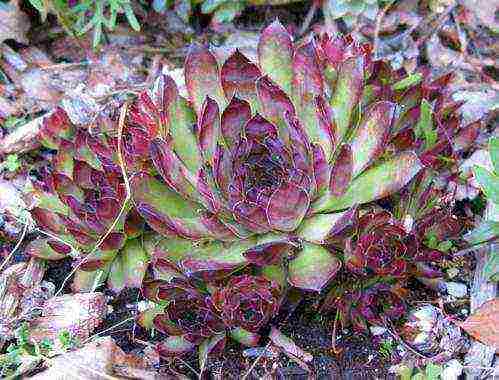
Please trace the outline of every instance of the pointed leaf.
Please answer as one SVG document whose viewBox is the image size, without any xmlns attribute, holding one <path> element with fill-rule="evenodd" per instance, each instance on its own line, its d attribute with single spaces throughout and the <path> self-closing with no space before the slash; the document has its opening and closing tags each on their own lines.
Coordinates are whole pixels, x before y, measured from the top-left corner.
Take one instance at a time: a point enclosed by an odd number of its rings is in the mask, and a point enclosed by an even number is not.
<svg viewBox="0 0 499 380">
<path fill-rule="evenodd" d="M 472 170 L 475 178 L 479 184 L 485 195 L 494 203 L 499 205 L 499 175 L 494 175 L 496 174 L 490 172 L 486 169 L 480 166 L 475 166 Z"/>
<path fill-rule="evenodd" d="M 370 202 L 385 197 L 398 191 L 406 185 L 423 167 L 417 156 L 414 152 L 405 152 L 369 169 L 355 179 L 354 179 L 344 195 L 336 197 L 331 194 L 327 194 L 319 198 L 312 206 L 313 213 L 326 212 L 345 209 L 354 205 Z"/>
<path fill-rule="evenodd" d="M 198 119 L 197 134 L 198 142 L 203 156 L 206 162 L 213 165 L 216 147 L 221 137 L 220 118 L 219 109 L 216 102 L 208 96 L 203 105 L 201 113 Z"/>
<path fill-rule="evenodd" d="M 63 259 L 68 256 L 71 251 L 71 247 L 63 244 L 56 241 L 52 241 L 48 239 L 36 239 L 28 244 L 28 245 L 25 249 L 25 253 L 30 256 L 39 258 L 47 260 L 59 260 Z M 67 252 L 65 253 L 62 251 L 67 248 Z M 53 245 L 56 244 L 56 247 Z"/>
<path fill-rule="evenodd" d="M 324 244 L 330 233 L 335 227 L 338 222 L 342 220 L 342 217 L 346 215 L 349 211 L 327 214 L 318 214 L 308 218 L 304 219 L 296 232 L 297 236 L 309 242 L 320 244 Z"/>
<path fill-rule="evenodd" d="M 191 47 L 191 50 L 188 55 L 185 62 L 185 75 L 186 87 L 197 114 L 200 115 L 202 110 L 203 104 L 207 96 L 211 97 L 217 102 L 220 109 L 224 109 L 227 103 L 221 84 L 219 68 L 215 57 L 207 48 L 196 45 Z"/>
<path fill-rule="evenodd" d="M 293 50 L 293 43 L 290 35 L 277 19 L 272 24 L 265 28 L 259 40 L 258 49 L 259 64 L 264 74 L 268 75 L 269 77 L 283 89 L 285 93 L 291 96 L 292 92 L 292 84 L 293 72 L 292 68 Z"/>
<path fill-rule="evenodd" d="M 224 332 L 224 334 L 217 334 L 210 338 L 204 340 L 199 347 L 199 359 L 200 371 L 201 375 L 204 371 L 210 353 L 216 353 L 221 351 L 225 345 L 225 340 L 226 336 Z"/>
<path fill-rule="evenodd" d="M 331 103 L 334 113 L 337 130 L 337 137 L 341 140 L 345 135 L 350 125 L 353 112 L 361 97 L 364 79 L 364 60 L 363 56 L 349 58 L 343 62 L 340 68 L 337 82 L 332 94 Z"/>
<path fill-rule="evenodd" d="M 353 154 L 352 150 L 348 144 L 344 144 L 340 149 L 340 151 L 334 162 L 333 166 L 330 173 L 330 178 L 329 187 L 331 195 L 336 196 L 342 196 L 346 191 L 351 182 L 352 178 Z"/>
<path fill-rule="evenodd" d="M 266 76 L 267 77 L 261 77 L 257 82 L 257 91 L 260 108 L 263 116 L 279 128 L 280 135 L 287 141 L 288 135 L 285 120 L 290 116 L 295 115 L 295 109 L 293 104 L 287 94 L 282 90 Z"/>
<path fill-rule="evenodd" d="M 201 155 L 199 151 L 196 137 L 192 130 L 196 120 L 195 114 L 185 99 L 179 96 L 175 84 L 171 78 L 167 85 L 171 88 L 169 90 L 173 93 L 171 102 L 169 103 L 167 111 L 168 125 L 168 129 L 171 136 L 174 150 L 182 161 L 192 173 L 196 173 L 202 163 Z"/>
<path fill-rule="evenodd" d="M 242 254 L 255 245 L 257 239 L 251 238 L 249 239 L 240 241 L 230 244 L 215 241 L 196 247 L 190 252 L 188 253 L 181 263 L 184 268 L 191 272 L 226 270 L 232 270 L 236 268 L 247 264 L 247 260 Z"/>
<path fill-rule="evenodd" d="M 149 258 L 142 245 L 139 239 L 134 239 L 127 242 L 111 266 L 109 277 L 108 281 L 111 289 L 116 292 L 122 291 L 125 287 L 130 288 L 141 288 L 149 260 Z"/>
<path fill-rule="evenodd" d="M 489 141 L 489 151 L 494 170 L 497 175 L 499 175 L 499 137 L 492 137 Z"/>
<path fill-rule="evenodd" d="M 298 227 L 309 208 L 310 200 L 308 193 L 302 188 L 290 182 L 286 183 L 283 183 L 270 197 L 266 212 L 269 224 L 273 229 L 281 231 L 293 231 Z"/>
<path fill-rule="evenodd" d="M 164 340 L 157 345 L 156 349 L 161 356 L 166 357 L 181 355 L 192 351 L 196 347 L 192 343 L 187 340 L 182 336 L 169 336 Z"/>
<path fill-rule="evenodd" d="M 247 58 L 237 50 L 222 64 L 221 75 L 222 85 L 227 99 L 231 99 L 235 96 L 248 102 L 251 106 L 254 114 L 258 109 L 256 93 L 256 81 L 261 75 L 260 69 Z"/>
<path fill-rule="evenodd" d="M 359 126 L 355 131 L 353 136 L 350 142 L 350 146 L 353 153 L 353 157 L 352 176 L 355 177 L 359 174 L 373 162 L 377 158 L 382 154 L 389 134 L 396 106 L 393 102 L 381 101 L 373 104 L 364 114 Z"/>
<path fill-rule="evenodd" d="M 223 112 L 221 119 L 221 129 L 224 141 L 229 148 L 233 146 L 239 139 L 244 129 L 245 125 L 251 117 L 251 111 L 250 106 L 246 101 L 238 99 L 237 97 L 233 97 L 226 109 Z"/>
<path fill-rule="evenodd" d="M 288 337 L 275 327 L 272 327 L 269 336 L 270 341 L 276 346 L 282 349 L 284 352 L 305 362 L 310 362 L 313 360 L 313 356 L 310 353 L 306 352 L 296 345 L 293 340 Z"/>
<path fill-rule="evenodd" d="M 230 331 L 230 337 L 238 342 L 243 345 L 249 347 L 256 347 L 258 344 L 260 338 L 259 334 L 248 331 L 243 328 L 239 327 L 236 327 Z"/>
<path fill-rule="evenodd" d="M 341 267 L 341 261 L 326 249 L 318 245 L 304 242 L 302 250 L 297 255 L 294 259 L 289 262 L 288 272 L 288 280 L 291 285 L 301 289 L 317 291 L 321 291 Z"/>
<path fill-rule="evenodd" d="M 203 237 L 209 237 L 211 234 L 204 225 L 202 220 L 202 216 L 199 212 L 199 207 L 197 204 L 187 200 L 177 194 L 155 178 L 144 173 L 142 173 L 132 178 L 131 183 L 132 192 L 137 210 L 150 226 L 158 232 L 168 236 L 174 233 L 184 237 L 199 239 Z"/>
</svg>

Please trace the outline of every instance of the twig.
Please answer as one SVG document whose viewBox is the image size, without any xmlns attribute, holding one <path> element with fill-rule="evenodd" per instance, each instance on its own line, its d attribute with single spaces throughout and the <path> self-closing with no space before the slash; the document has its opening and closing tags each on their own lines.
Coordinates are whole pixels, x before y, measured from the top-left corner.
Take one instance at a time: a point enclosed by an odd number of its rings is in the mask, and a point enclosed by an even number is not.
<svg viewBox="0 0 499 380">
<path fill-rule="evenodd" d="M 189 369 L 194 373 L 195 373 L 199 380 L 200 378 L 201 380 L 201 374 L 195 370 L 195 369 L 182 359 L 180 357 L 176 356 L 175 355 L 174 359 L 178 360 Z"/>
<path fill-rule="evenodd" d="M 318 8 L 318 4 L 320 0 L 313 0 L 308 12 L 299 30 L 297 36 L 301 36 L 306 32 L 310 25 L 313 19 Z"/>
<path fill-rule="evenodd" d="M 23 227 L 22 233 L 18 241 L 12 251 L 9 253 L 0 266 L 0 273 L 4 267 L 10 260 L 14 254 L 19 248 L 23 241 L 27 233 L 28 227 L 28 223 L 26 222 Z"/>
<path fill-rule="evenodd" d="M 377 51 L 379 43 L 379 34 L 381 27 L 382 20 L 392 5 L 394 1 L 389 1 L 381 10 L 377 15 L 376 18 L 374 34 L 373 49 L 373 51 L 376 57 L 378 56 Z"/>
<path fill-rule="evenodd" d="M 49 116 L 53 112 L 49 112 L 36 118 L 17 128 L 6 136 L 0 141 L 0 154 L 22 153 L 33 149 L 39 146 L 39 140 L 38 138 L 44 119 Z"/>
<path fill-rule="evenodd" d="M 114 325 L 104 330 L 92 335 L 82 342 L 84 344 L 88 342 L 96 337 L 100 336 L 100 335 L 116 328 L 117 327 L 135 319 L 134 317 L 130 317 L 126 319 L 122 321 L 121 321 Z"/>
<path fill-rule="evenodd" d="M 73 269 L 63 281 L 60 288 L 54 296 L 58 296 L 63 290 L 69 280 L 75 273 L 81 265 L 85 263 L 97 250 L 114 229 L 124 213 L 131 198 L 131 191 L 129 181 L 127 175 L 122 153 L 122 137 L 126 114 L 128 107 L 128 103 L 125 103 L 122 108 L 120 114 L 118 126 L 118 148 L 117 154 L 124 181 L 126 191 L 126 195 L 121 208 L 116 218 L 103 236 L 99 240 L 94 247 Z"/>
<path fill-rule="evenodd" d="M 339 353 L 336 347 L 336 342 L 337 326 L 339 318 L 339 309 L 337 309 L 337 310 L 333 325 L 332 338 L 331 337 L 332 343 L 332 349 L 335 354 Z"/>
<path fill-rule="evenodd" d="M 242 378 L 242 380 L 246 380 L 260 360 L 266 353 L 271 344 L 271 342 L 270 340 L 266 346 L 265 346 L 263 351 L 260 354 L 255 360 L 248 370 L 244 375 Z"/>
</svg>

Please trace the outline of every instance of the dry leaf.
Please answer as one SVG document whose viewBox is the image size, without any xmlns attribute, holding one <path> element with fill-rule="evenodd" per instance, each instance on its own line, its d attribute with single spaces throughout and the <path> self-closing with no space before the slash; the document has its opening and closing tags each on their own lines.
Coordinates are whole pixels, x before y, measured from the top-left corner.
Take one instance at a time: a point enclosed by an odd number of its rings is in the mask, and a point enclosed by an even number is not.
<svg viewBox="0 0 499 380">
<path fill-rule="evenodd" d="M 463 322 L 458 324 L 465 331 L 476 339 L 487 345 L 492 347 L 499 353 L 499 298 L 495 298 L 485 303 L 472 315 Z"/>
<path fill-rule="evenodd" d="M 309 362 L 313 360 L 313 356 L 309 353 L 303 350 L 294 343 L 293 340 L 286 336 L 276 328 L 272 327 L 269 337 L 273 344 L 283 350 L 283 352 L 297 358 L 302 360 L 305 362 Z"/>
<path fill-rule="evenodd" d="M 53 359 L 49 362 L 50 366 L 47 370 L 32 377 L 29 379 L 42 380 L 70 380 L 74 379 L 87 380 L 138 378 L 146 380 L 159 379 L 159 374 L 151 370 L 141 357 L 131 354 L 125 354 L 123 350 L 117 345 L 111 337 L 107 336 L 90 342 L 80 349 L 66 353 Z"/>
<path fill-rule="evenodd" d="M 13 0 L 6 3 L 0 1 L 0 43 L 8 39 L 13 39 L 17 42 L 27 44 L 28 42 L 26 34 L 30 26 L 28 16 L 20 10 L 19 4 L 19 0 Z"/>
<path fill-rule="evenodd" d="M 101 293 L 82 293 L 78 294 L 70 294 L 49 299 L 43 306 L 42 312 L 42 316 L 34 319 L 30 326 L 30 338 L 36 342 L 40 342 L 46 338 L 59 345 L 58 335 L 63 331 L 67 331 L 74 337 L 81 341 L 87 339 L 97 326 L 101 323 L 107 312 L 107 306 L 105 296 Z"/>
</svg>

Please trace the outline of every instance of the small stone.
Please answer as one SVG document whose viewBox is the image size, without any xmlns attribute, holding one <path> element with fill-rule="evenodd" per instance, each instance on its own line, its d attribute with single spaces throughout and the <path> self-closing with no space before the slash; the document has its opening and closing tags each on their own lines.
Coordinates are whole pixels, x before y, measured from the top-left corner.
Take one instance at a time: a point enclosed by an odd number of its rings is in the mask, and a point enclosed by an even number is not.
<svg viewBox="0 0 499 380">
<path fill-rule="evenodd" d="M 459 270 L 457 268 L 453 267 L 447 270 L 447 276 L 452 279 L 452 278 L 456 277 L 459 273 Z"/>
<path fill-rule="evenodd" d="M 457 359 L 453 359 L 446 363 L 444 368 L 441 374 L 441 378 L 443 379 L 450 380 L 457 380 L 461 375 L 463 370 L 463 366 Z"/>
<path fill-rule="evenodd" d="M 372 335 L 377 336 L 382 335 L 387 332 L 387 329 L 381 326 L 372 326 L 371 325 L 370 330 L 372 334 Z"/>
<path fill-rule="evenodd" d="M 467 286 L 465 284 L 454 282 L 448 282 L 446 283 L 447 293 L 450 295 L 457 298 L 462 298 L 464 297 L 468 294 L 467 290 Z"/>
</svg>

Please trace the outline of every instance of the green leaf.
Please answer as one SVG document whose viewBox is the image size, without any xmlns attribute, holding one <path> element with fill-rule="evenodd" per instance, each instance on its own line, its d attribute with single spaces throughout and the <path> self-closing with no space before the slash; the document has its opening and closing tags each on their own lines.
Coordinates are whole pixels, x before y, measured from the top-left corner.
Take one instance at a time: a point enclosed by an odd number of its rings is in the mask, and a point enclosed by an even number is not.
<svg viewBox="0 0 499 380">
<path fill-rule="evenodd" d="M 499 175 L 499 137 L 492 137 L 489 141 L 489 149 L 491 160 L 493 165 L 494 171 L 496 175 Z"/>
<path fill-rule="evenodd" d="M 149 260 L 148 255 L 143 248 L 139 238 L 128 241 L 113 262 L 110 271 L 108 281 L 110 288 L 117 293 L 125 288 L 140 288 L 146 271 Z"/>
<path fill-rule="evenodd" d="M 137 19 L 130 4 L 128 3 L 127 3 L 123 5 L 124 12 L 125 10 L 125 15 L 131 27 L 136 31 L 140 31 L 140 24 Z"/>
<path fill-rule="evenodd" d="M 315 213 L 336 211 L 345 209 L 357 204 L 362 204 L 388 196 L 398 191 L 406 185 L 423 167 L 416 154 L 410 151 L 405 152 L 369 169 L 353 180 L 346 193 L 339 197 L 334 197 L 332 194 L 328 193 L 318 199 L 312 206 L 312 211 Z"/>
<path fill-rule="evenodd" d="M 243 2 L 237 1 L 232 2 L 227 2 L 222 5 L 217 9 L 213 15 L 212 19 L 212 23 L 217 24 L 227 23 L 232 21 L 236 17 L 244 10 L 245 6 Z"/>
<path fill-rule="evenodd" d="M 204 0 L 201 5 L 201 12 L 204 14 L 209 14 L 213 12 L 221 5 L 227 1 L 228 0 Z"/>
<path fill-rule="evenodd" d="M 1 164 L 1 166 L 11 172 L 14 172 L 18 170 L 21 166 L 18 155 L 16 154 L 9 154 Z"/>
<path fill-rule="evenodd" d="M 443 369 L 441 365 L 437 365 L 430 362 L 430 363 L 427 364 L 426 369 L 426 374 L 427 380 L 438 380 L 443 371 Z"/>
<path fill-rule="evenodd" d="M 392 89 L 398 91 L 407 89 L 407 88 L 412 86 L 421 82 L 424 76 L 420 73 L 414 73 L 409 75 L 408 76 L 392 85 Z"/>
<path fill-rule="evenodd" d="M 260 338 L 259 334 L 248 331 L 243 328 L 239 327 L 236 327 L 230 331 L 230 337 L 245 346 L 252 347 L 257 346 Z"/>
<path fill-rule="evenodd" d="M 258 51 L 259 63 L 262 71 L 281 87 L 281 88 L 288 96 L 292 96 L 292 86 L 293 72 L 292 68 L 293 48 L 291 37 L 282 24 L 277 19 L 264 30 L 260 38 L 258 46 Z"/>
<path fill-rule="evenodd" d="M 289 262 L 288 271 L 288 280 L 290 284 L 300 289 L 311 290 L 319 292 L 329 281 L 341 267 L 341 261 L 326 249 L 318 245 L 304 242 L 302 250 L 298 253 L 296 257 Z"/>
<path fill-rule="evenodd" d="M 432 108 L 431 104 L 424 98 L 421 103 L 420 110 L 420 116 L 417 124 L 415 128 L 415 133 L 417 137 L 424 138 L 425 142 L 425 149 L 429 149 L 434 146 L 438 139 L 437 129 L 433 126 Z"/>
<path fill-rule="evenodd" d="M 352 121 L 352 114 L 361 97 L 364 79 L 364 61 L 362 57 L 352 57 L 343 62 L 339 70 L 338 77 L 330 103 L 334 113 L 337 130 L 337 136 L 340 140 L 345 136 Z"/>
<path fill-rule="evenodd" d="M 498 282 L 499 280 L 499 253 L 494 245 L 493 245 L 487 263 L 485 265 L 483 270 L 483 274 L 486 280 L 494 282 Z"/>
<path fill-rule="evenodd" d="M 480 225 L 470 232 L 465 235 L 464 239 L 468 241 L 471 245 L 475 245 L 483 243 L 491 240 L 499 236 L 499 221 L 483 221 Z"/>
<path fill-rule="evenodd" d="M 335 213 L 325 214 L 319 214 L 315 215 L 303 220 L 296 232 L 296 235 L 309 242 L 320 244 L 323 244 L 328 236 L 330 231 L 335 225 L 348 211 Z"/>
<path fill-rule="evenodd" d="M 217 334 L 210 338 L 204 340 L 199 347 L 199 357 L 200 373 L 202 374 L 204 371 L 208 357 L 210 353 L 218 348 L 223 344 L 226 337 L 225 333 L 221 334 Z"/>
<path fill-rule="evenodd" d="M 495 175 L 496 174 L 490 172 L 486 169 L 480 166 L 476 166 L 472 169 L 475 179 L 476 179 L 487 198 L 494 203 L 499 205 L 499 176 Z"/>
</svg>

